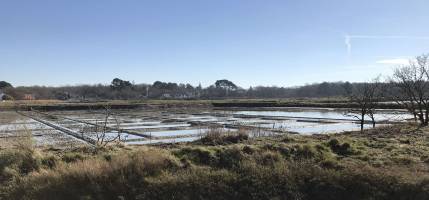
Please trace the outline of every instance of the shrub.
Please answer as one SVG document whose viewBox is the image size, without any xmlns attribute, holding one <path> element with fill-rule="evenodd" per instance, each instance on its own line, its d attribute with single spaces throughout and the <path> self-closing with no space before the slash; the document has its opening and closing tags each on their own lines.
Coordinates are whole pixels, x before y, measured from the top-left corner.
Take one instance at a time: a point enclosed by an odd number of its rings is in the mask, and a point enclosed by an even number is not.
<svg viewBox="0 0 429 200">
<path fill-rule="evenodd" d="M 67 163 L 76 162 L 76 161 L 80 161 L 84 160 L 84 155 L 83 157 L 82 153 L 76 152 L 68 152 L 64 154 L 63 153 L 62 160 L 63 161 Z"/>
<path fill-rule="evenodd" d="M 186 147 L 175 152 L 175 155 L 183 159 L 192 161 L 194 163 L 198 164 L 207 165 L 214 164 L 218 162 L 216 157 L 213 152 L 205 148 L 192 148 Z"/>
<path fill-rule="evenodd" d="M 292 154 L 294 159 L 297 160 L 301 160 L 312 159 L 318 161 L 324 160 L 327 157 L 329 157 L 329 152 L 324 148 L 323 148 L 319 145 L 313 146 L 315 145 L 306 144 L 304 145 L 297 145 L 291 150 L 291 154 Z"/>
<path fill-rule="evenodd" d="M 244 156 L 241 150 L 237 147 L 232 147 L 234 148 L 228 148 L 223 150 L 219 150 L 217 153 L 217 154 L 219 158 L 219 162 L 218 166 L 222 168 L 233 168 L 238 167 L 240 163 L 244 158 Z"/>
<path fill-rule="evenodd" d="M 273 166 L 278 162 L 282 160 L 282 156 L 277 152 L 270 151 L 266 151 L 261 153 L 261 157 L 259 161 L 260 164 L 264 165 Z"/>
<path fill-rule="evenodd" d="M 396 157 L 392 157 L 391 160 L 396 163 L 402 165 L 409 165 L 415 162 L 417 161 L 415 161 L 411 158 L 403 156 L 394 156 Z"/>
<path fill-rule="evenodd" d="M 27 174 L 31 172 L 40 168 L 41 162 L 40 157 L 32 150 L 28 150 L 25 149 L 21 150 L 15 150 L 5 151 L 0 153 L 0 170 L 2 171 L 6 168 L 11 168 L 16 169 L 19 173 L 23 174 Z"/>
<path fill-rule="evenodd" d="M 286 146 L 283 144 L 275 145 L 277 144 L 265 144 L 263 147 L 264 150 L 276 151 L 282 154 L 284 157 L 289 158 L 291 155 L 291 148 Z"/>
<path fill-rule="evenodd" d="M 207 132 L 205 134 L 199 141 L 203 144 L 208 145 L 216 145 L 235 144 L 249 139 L 249 137 L 248 133 L 244 130 L 238 130 L 237 132 L 233 131 L 227 131 L 223 129 L 217 128 L 215 129 L 211 129 Z"/>
<path fill-rule="evenodd" d="M 326 169 L 333 169 L 337 170 L 344 169 L 344 167 L 340 165 L 337 161 L 331 158 L 327 159 L 326 159 L 320 162 L 320 166 Z"/>
<path fill-rule="evenodd" d="M 289 136 L 285 136 L 281 141 L 285 143 L 288 143 L 296 141 L 295 140 L 295 139 Z"/>
<path fill-rule="evenodd" d="M 41 159 L 41 164 L 46 167 L 51 169 L 55 167 L 59 161 L 58 161 L 57 157 L 53 156 L 46 156 Z"/>
<path fill-rule="evenodd" d="M 339 155 L 346 156 L 351 155 L 356 153 L 356 152 L 349 143 L 345 142 L 347 143 L 340 144 L 340 142 L 336 139 L 331 139 L 328 143 L 328 145 L 333 152 Z"/>
<path fill-rule="evenodd" d="M 256 150 L 252 147 L 248 145 L 247 145 L 243 147 L 243 152 L 247 154 L 253 154 L 255 151 Z"/>
</svg>

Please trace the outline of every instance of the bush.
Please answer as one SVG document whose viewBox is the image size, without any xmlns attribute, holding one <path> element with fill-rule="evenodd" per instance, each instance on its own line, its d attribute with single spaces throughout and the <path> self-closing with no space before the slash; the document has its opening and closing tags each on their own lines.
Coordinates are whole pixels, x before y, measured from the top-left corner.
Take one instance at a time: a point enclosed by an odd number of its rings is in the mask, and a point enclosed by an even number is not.
<svg viewBox="0 0 429 200">
<path fill-rule="evenodd" d="M 339 155 L 346 156 L 354 154 L 356 154 L 356 152 L 349 143 L 345 143 L 341 144 L 340 143 L 337 139 L 331 139 L 328 143 L 328 145 L 333 152 Z"/>
<path fill-rule="evenodd" d="M 274 166 L 274 165 L 282 160 L 282 156 L 277 152 L 269 151 L 265 151 L 261 153 L 260 158 L 258 163 L 262 165 L 269 166 Z"/>
<path fill-rule="evenodd" d="M 320 166 L 326 169 L 332 169 L 337 170 L 344 169 L 344 167 L 339 164 L 336 160 L 332 159 L 326 159 L 320 162 Z"/>
<path fill-rule="evenodd" d="M 235 168 L 239 166 L 240 162 L 244 159 L 244 155 L 241 150 L 237 147 L 232 147 L 234 148 L 228 148 L 223 150 L 219 150 L 217 153 L 217 154 L 219 158 L 219 162 L 218 166 L 222 168 Z"/>
<path fill-rule="evenodd" d="M 46 167 L 51 169 L 57 166 L 58 160 L 55 156 L 46 156 L 41 159 L 41 164 Z"/>
<path fill-rule="evenodd" d="M 80 161 L 84 160 L 84 155 L 83 157 L 82 153 L 76 152 L 69 152 L 65 153 L 62 157 L 62 161 L 67 162 L 65 163 L 77 162 L 75 161 Z"/>
<path fill-rule="evenodd" d="M 208 145 L 216 145 L 235 144 L 249 139 L 249 136 L 247 132 L 243 130 L 240 130 L 236 132 L 232 131 L 226 131 L 223 129 L 218 129 L 211 129 L 207 132 L 205 134 L 199 141 L 203 144 Z"/>
<path fill-rule="evenodd" d="M 41 165 L 41 160 L 39 156 L 32 150 L 28 149 L 23 149 L 21 150 L 15 150 L 5 151 L 0 153 L 0 174 L 1 172 L 0 182 L 8 181 L 7 180 L 11 177 L 3 177 L 4 174 L 11 174 L 9 173 L 3 173 L 6 171 L 15 171 L 20 174 L 27 174 L 33 171 L 35 171 L 39 169 Z"/>
<path fill-rule="evenodd" d="M 193 163 L 205 165 L 209 165 L 214 164 L 218 162 L 218 158 L 215 156 L 213 152 L 205 148 L 188 148 L 188 147 L 179 150 L 175 152 L 175 155 L 183 159 L 192 161 Z"/>
<path fill-rule="evenodd" d="M 256 150 L 252 147 L 247 145 L 243 147 L 243 152 L 247 154 L 253 154 Z"/>
<path fill-rule="evenodd" d="M 326 149 L 321 147 L 321 145 L 316 145 L 316 146 L 308 144 L 304 144 L 306 145 L 297 145 L 291 150 L 291 154 L 292 154 L 294 159 L 297 160 L 306 160 L 310 159 L 318 161 L 324 160 L 325 158 L 329 157 L 329 153 Z"/>
</svg>

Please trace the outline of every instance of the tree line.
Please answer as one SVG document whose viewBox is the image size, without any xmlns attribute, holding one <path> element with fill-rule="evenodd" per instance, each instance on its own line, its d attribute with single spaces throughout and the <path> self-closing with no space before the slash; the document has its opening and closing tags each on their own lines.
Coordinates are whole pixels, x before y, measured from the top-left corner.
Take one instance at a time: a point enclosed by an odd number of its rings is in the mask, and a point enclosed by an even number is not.
<svg viewBox="0 0 429 200">
<path fill-rule="evenodd" d="M 357 87 L 361 83 L 337 82 L 328 82 L 309 84 L 304 86 L 296 87 L 258 86 L 245 89 L 228 80 L 219 80 L 207 87 L 202 87 L 201 85 L 195 86 L 190 84 L 176 83 L 157 81 L 152 84 L 135 84 L 129 81 L 114 78 L 110 84 L 79 85 L 71 86 L 52 87 L 42 86 L 24 86 L 14 87 L 8 83 L 4 86 L 0 85 L 0 90 L 17 100 L 24 99 L 26 95 L 31 95 L 36 99 L 80 100 L 98 100 L 121 99 L 127 100 L 138 99 L 217 99 L 240 98 L 306 98 L 335 97 L 340 97 L 345 95 L 348 88 Z"/>
</svg>

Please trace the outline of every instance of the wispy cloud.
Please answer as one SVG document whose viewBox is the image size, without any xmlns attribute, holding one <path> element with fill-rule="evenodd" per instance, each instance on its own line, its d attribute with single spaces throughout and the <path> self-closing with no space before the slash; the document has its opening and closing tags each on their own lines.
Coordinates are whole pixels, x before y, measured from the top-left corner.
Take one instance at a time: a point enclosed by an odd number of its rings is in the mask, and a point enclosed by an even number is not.
<svg viewBox="0 0 429 200">
<path fill-rule="evenodd" d="M 419 40 L 429 40 L 429 36 L 419 36 L 399 35 L 353 35 L 345 34 L 344 37 L 344 42 L 346 46 L 348 55 L 350 58 L 352 51 L 352 40 L 359 39 L 400 39 Z"/>
<path fill-rule="evenodd" d="M 350 36 L 346 34 L 344 39 L 345 39 L 344 41 L 347 48 L 347 53 L 350 58 L 352 46 L 351 45 L 351 38 Z"/>
<path fill-rule="evenodd" d="M 405 65 L 409 64 L 409 59 L 401 58 L 397 58 L 395 59 L 390 59 L 380 60 L 375 63 L 380 64 L 397 65 Z"/>
</svg>

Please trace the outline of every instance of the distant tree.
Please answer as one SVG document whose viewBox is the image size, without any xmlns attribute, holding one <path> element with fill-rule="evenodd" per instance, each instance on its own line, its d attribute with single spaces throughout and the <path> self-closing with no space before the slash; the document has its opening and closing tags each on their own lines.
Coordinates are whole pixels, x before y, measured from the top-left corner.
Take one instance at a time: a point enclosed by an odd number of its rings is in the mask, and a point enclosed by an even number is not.
<svg viewBox="0 0 429 200">
<path fill-rule="evenodd" d="M 177 83 L 165 82 L 157 81 L 153 83 L 152 87 L 162 90 L 171 90 L 169 91 L 177 89 L 179 87 Z"/>
<path fill-rule="evenodd" d="M 165 83 L 160 81 L 155 81 L 152 86 L 152 87 L 156 88 L 161 89 L 165 87 Z"/>
<path fill-rule="evenodd" d="M 68 92 L 58 91 L 54 91 L 53 94 L 54 94 L 56 99 L 61 100 L 67 100 L 71 98 L 70 94 Z"/>
<path fill-rule="evenodd" d="M 215 82 L 215 86 L 218 88 L 228 89 L 231 90 L 239 88 L 232 82 L 228 80 L 224 79 L 222 80 L 218 80 Z"/>
<path fill-rule="evenodd" d="M 132 84 L 131 82 L 122 80 L 118 78 L 116 78 L 112 80 L 110 87 L 113 89 L 117 90 L 121 90 L 125 88 L 129 88 L 133 85 Z"/>
<path fill-rule="evenodd" d="M 168 82 L 165 89 L 172 91 L 172 90 L 176 90 L 178 88 L 178 84 L 176 83 L 174 83 Z"/>
<path fill-rule="evenodd" d="M 324 83 L 319 84 L 317 90 L 317 96 L 331 96 L 331 90 L 330 83 L 326 82 L 322 82 Z"/>
<path fill-rule="evenodd" d="M 221 80 L 217 80 L 215 83 L 215 87 L 219 89 L 225 90 L 226 96 L 228 96 L 230 91 L 233 91 L 237 89 L 239 87 L 237 86 L 232 82 L 228 80 L 224 79 Z"/>
<path fill-rule="evenodd" d="M 254 97 L 254 92 L 255 94 L 253 87 L 250 87 L 247 91 L 247 97 L 251 97 L 250 98 Z"/>
<path fill-rule="evenodd" d="M 348 82 L 343 83 L 342 85 L 343 91 L 344 89 L 345 96 L 350 96 L 352 94 L 353 86 L 350 82 L 346 81 Z"/>
<path fill-rule="evenodd" d="M 199 84 L 195 89 L 196 94 L 197 98 L 200 98 L 202 94 L 203 90 L 201 83 L 199 83 Z"/>
<path fill-rule="evenodd" d="M 190 84 L 186 84 L 185 87 L 187 90 L 194 90 L 195 88 Z"/>
<path fill-rule="evenodd" d="M 0 89 L 8 88 L 9 87 L 13 87 L 11 84 L 5 81 L 0 81 Z"/>
<path fill-rule="evenodd" d="M 89 96 L 93 95 L 95 91 L 94 92 L 94 87 L 93 87 L 89 85 L 82 85 L 81 87 L 80 85 L 80 89 L 79 91 L 80 97 L 84 100 L 86 100 Z"/>
</svg>

